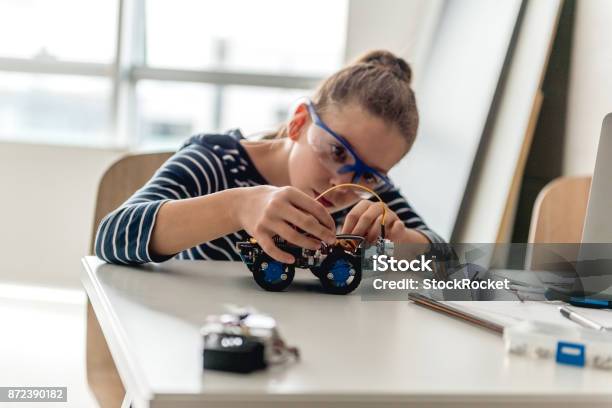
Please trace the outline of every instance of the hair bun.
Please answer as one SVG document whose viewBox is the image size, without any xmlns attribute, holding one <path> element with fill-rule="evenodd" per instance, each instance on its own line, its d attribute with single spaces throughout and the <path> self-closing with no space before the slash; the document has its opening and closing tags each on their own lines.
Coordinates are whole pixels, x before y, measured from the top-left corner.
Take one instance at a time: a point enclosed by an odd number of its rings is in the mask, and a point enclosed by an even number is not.
<svg viewBox="0 0 612 408">
<path fill-rule="evenodd" d="M 412 71 L 410 65 L 402 58 L 400 58 L 391 52 L 386 50 L 374 50 L 366 53 L 356 60 L 356 63 L 362 63 L 378 65 L 386 69 L 388 69 L 400 79 L 405 81 L 410 85 L 412 78 Z"/>
</svg>

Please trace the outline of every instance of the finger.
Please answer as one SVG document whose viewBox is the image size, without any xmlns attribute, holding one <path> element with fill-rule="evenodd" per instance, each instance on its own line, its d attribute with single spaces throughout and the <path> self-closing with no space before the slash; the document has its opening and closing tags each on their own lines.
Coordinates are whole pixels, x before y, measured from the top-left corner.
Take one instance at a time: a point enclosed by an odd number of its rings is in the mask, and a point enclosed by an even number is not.
<svg viewBox="0 0 612 408">
<path fill-rule="evenodd" d="M 391 225 L 388 231 L 388 235 L 392 237 L 400 237 L 404 231 L 405 227 L 406 228 L 402 221 L 398 219 Z"/>
<path fill-rule="evenodd" d="M 371 243 L 377 240 L 377 239 L 381 234 L 381 225 L 382 215 L 381 215 L 376 218 L 376 219 L 372 224 L 366 235 L 366 240 Z"/>
<path fill-rule="evenodd" d="M 379 206 L 370 206 L 361 216 L 355 227 L 353 229 L 351 233 L 357 235 L 363 236 L 370 229 L 372 225 L 381 213 Z"/>
<path fill-rule="evenodd" d="M 335 222 L 324 206 L 320 203 L 301 191 L 293 188 L 291 191 L 290 201 L 297 207 L 316 218 L 318 222 L 330 229 L 335 235 Z"/>
<path fill-rule="evenodd" d="M 277 247 L 270 235 L 262 235 L 258 237 L 255 237 L 258 243 L 264 252 L 271 257 L 276 260 L 283 263 L 292 264 L 295 262 L 294 256 L 286 252 Z"/>
<path fill-rule="evenodd" d="M 284 239 L 289 242 L 299 247 L 314 250 L 318 250 L 321 246 L 321 241 L 313 238 L 310 238 L 303 234 L 297 231 L 286 223 L 284 222 L 279 222 L 278 225 L 273 226 L 273 230 Z"/>
<path fill-rule="evenodd" d="M 342 230 L 342 234 L 349 234 L 351 233 L 361 217 L 361 216 L 373 203 L 368 200 L 362 200 L 355 205 L 350 211 L 345 218 Z"/>
<path fill-rule="evenodd" d="M 336 238 L 335 231 L 331 230 L 319 222 L 316 218 L 289 204 L 285 204 L 287 205 L 282 207 L 282 218 L 287 222 L 296 226 L 305 232 L 319 239 L 319 241 L 324 241 L 330 244 L 334 243 Z"/>
<path fill-rule="evenodd" d="M 398 216 L 395 212 L 391 210 L 385 205 L 386 212 L 385 219 L 385 225 L 386 225 L 390 227 L 394 222 L 399 221 L 399 217 Z M 382 208 L 379 203 L 379 207 L 382 215 L 383 208 L 382 210 Z"/>
</svg>

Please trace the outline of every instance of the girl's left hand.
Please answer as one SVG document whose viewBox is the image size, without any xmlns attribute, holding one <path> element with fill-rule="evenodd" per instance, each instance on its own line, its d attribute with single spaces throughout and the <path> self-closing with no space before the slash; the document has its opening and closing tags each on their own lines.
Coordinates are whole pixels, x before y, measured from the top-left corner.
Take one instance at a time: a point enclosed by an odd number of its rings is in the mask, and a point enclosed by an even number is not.
<svg viewBox="0 0 612 408">
<path fill-rule="evenodd" d="M 355 205 L 347 215 L 342 230 L 342 234 L 350 234 L 359 235 L 365 237 L 368 242 L 372 243 L 380 236 L 381 232 L 382 206 L 380 202 L 375 202 L 368 200 L 362 200 Z M 385 238 L 393 242 L 412 243 L 429 243 L 428 239 L 422 234 L 413 229 L 407 228 L 397 215 L 387 207 L 385 222 Z"/>
</svg>

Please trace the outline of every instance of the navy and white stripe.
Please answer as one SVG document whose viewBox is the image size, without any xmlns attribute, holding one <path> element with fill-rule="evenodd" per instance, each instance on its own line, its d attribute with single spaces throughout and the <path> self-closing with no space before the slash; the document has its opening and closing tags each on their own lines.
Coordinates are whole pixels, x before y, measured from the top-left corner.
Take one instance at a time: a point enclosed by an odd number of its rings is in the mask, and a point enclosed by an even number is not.
<svg viewBox="0 0 612 408">
<path fill-rule="evenodd" d="M 200 196 L 231 188 L 261 185 L 268 183 L 256 169 L 248 154 L 239 142 L 243 137 L 237 129 L 226 134 L 204 134 L 193 136 L 169 159 L 161 166 L 148 183 L 117 209 L 109 214 L 101 221 L 96 235 L 95 254 L 109 263 L 134 264 L 164 261 L 174 256 L 155 256 L 149 252 L 149 245 L 156 216 L 162 204 L 170 200 L 176 200 Z M 248 239 L 246 232 L 242 230 L 199 245 L 175 255 L 178 259 L 231 260 L 241 260 L 234 243 Z M 423 221 L 413 210 L 397 189 L 393 188 L 380 192 L 380 196 L 407 226 L 418 230 L 428 237 L 432 243 L 440 243 L 444 242 L 438 235 L 429 229 Z M 332 214 L 337 226 L 341 226 L 344 218 L 350 209 L 345 210 Z"/>
</svg>

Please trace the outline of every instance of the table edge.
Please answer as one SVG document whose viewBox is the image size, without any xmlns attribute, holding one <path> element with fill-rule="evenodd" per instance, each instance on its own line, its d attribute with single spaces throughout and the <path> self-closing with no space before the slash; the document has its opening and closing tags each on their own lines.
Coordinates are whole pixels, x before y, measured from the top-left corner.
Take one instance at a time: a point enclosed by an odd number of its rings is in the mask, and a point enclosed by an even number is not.
<svg viewBox="0 0 612 408">
<path fill-rule="evenodd" d="M 88 256 L 81 259 L 84 268 L 81 274 L 81 282 L 91 303 L 97 319 L 120 377 L 126 390 L 133 396 L 137 396 L 146 400 L 152 400 L 155 395 L 144 379 L 144 376 L 138 365 L 130 355 L 129 350 L 129 342 L 125 333 L 113 311 L 111 304 L 100 289 L 100 285 L 95 276 L 95 270 L 105 262 L 94 256 Z M 90 261 L 96 261 L 99 265 L 91 265 Z"/>
</svg>

